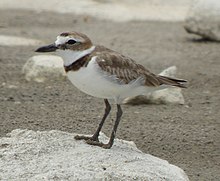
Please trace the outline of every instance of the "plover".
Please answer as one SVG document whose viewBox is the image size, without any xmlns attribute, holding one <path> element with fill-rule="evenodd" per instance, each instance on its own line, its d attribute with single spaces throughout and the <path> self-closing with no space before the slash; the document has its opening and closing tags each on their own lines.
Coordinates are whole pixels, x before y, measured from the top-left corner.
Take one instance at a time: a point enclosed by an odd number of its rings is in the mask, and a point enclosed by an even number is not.
<svg viewBox="0 0 220 181">
<path fill-rule="evenodd" d="M 173 86 L 183 88 L 185 88 L 186 80 L 173 78 L 154 74 L 141 65 L 135 62 L 134 60 L 119 53 L 103 46 L 94 45 L 90 39 L 84 34 L 76 32 L 64 32 L 59 35 L 53 44 L 41 47 L 36 50 L 36 52 L 57 52 L 59 56 L 61 56 L 64 62 L 64 68 L 70 81 L 79 89 L 83 92 L 92 96 L 104 99 L 105 107 L 105 113 L 94 135 L 90 137 L 77 135 L 74 139 L 81 140 L 85 140 L 89 144 L 99 146 L 108 149 L 112 147 L 116 134 L 117 129 L 122 115 L 121 103 L 125 98 L 148 93 L 154 90 L 160 89 L 169 86 Z M 106 144 L 100 142 L 98 138 L 102 127 L 111 109 L 110 103 L 108 103 L 113 101 L 117 106 L 117 111 L 115 123 L 108 143 Z"/>
</svg>

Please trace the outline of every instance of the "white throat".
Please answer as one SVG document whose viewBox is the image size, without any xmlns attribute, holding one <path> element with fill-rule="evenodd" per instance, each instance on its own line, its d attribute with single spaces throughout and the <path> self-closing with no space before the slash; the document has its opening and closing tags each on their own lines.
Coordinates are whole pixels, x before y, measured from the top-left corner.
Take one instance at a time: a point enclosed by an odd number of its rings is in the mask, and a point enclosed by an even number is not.
<svg viewBox="0 0 220 181">
<path fill-rule="evenodd" d="M 70 65 L 82 57 L 92 52 L 95 48 L 95 46 L 92 46 L 91 48 L 81 51 L 65 50 L 57 50 L 58 55 L 61 56 L 64 62 L 64 66 L 68 66 Z"/>
</svg>

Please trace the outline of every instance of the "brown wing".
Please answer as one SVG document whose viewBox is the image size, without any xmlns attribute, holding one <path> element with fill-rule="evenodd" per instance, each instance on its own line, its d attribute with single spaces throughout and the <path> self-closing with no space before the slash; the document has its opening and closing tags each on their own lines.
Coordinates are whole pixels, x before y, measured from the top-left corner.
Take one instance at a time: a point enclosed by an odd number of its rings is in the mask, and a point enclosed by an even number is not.
<svg viewBox="0 0 220 181">
<path fill-rule="evenodd" d="M 141 77 L 143 77 L 145 81 L 143 85 L 150 86 L 157 86 L 161 85 L 160 81 L 156 78 L 158 77 L 152 73 L 142 66 L 143 65 L 138 64 L 133 60 L 118 53 L 113 51 L 109 51 L 109 49 L 105 50 L 107 51 L 102 51 L 97 58 L 96 61 L 103 71 L 107 72 L 111 75 L 115 75 L 119 80 L 125 84 L 127 84 Z"/>
</svg>

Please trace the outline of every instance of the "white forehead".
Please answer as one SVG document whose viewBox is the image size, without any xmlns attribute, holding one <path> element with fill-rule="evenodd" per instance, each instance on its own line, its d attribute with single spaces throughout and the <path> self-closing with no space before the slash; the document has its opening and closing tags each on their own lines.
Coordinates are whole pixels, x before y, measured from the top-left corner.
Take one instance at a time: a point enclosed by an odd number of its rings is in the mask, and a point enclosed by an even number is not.
<svg viewBox="0 0 220 181">
<path fill-rule="evenodd" d="M 55 42 L 56 45 L 65 44 L 68 40 L 73 39 L 76 41 L 74 38 L 66 36 L 67 37 L 61 36 L 57 36 L 57 38 Z"/>
<path fill-rule="evenodd" d="M 70 40 L 74 40 L 78 42 L 82 42 L 86 41 L 82 38 L 77 37 L 77 38 L 70 36 L 72 37 L 68 36 L 57 36 L 57 38 L 55 42 L 56 45 L 65 44 L 68 40 L 72 39 Z"/>
</svg>

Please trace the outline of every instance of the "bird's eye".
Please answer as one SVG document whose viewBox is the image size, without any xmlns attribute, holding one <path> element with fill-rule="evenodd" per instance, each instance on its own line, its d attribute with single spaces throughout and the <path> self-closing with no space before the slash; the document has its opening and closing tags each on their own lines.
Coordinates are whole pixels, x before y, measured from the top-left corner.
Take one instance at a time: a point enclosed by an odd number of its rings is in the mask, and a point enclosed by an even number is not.
<svg viewBox="0 0 220 181">
<path fill-rule="evenodd" d="M 67 44 L 75 44 L 77 42 L 75 40 L 71 39 L 67 41 Z"/>
</svg>

